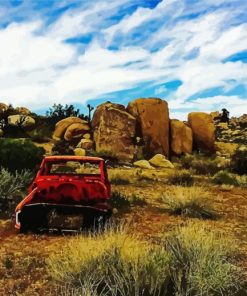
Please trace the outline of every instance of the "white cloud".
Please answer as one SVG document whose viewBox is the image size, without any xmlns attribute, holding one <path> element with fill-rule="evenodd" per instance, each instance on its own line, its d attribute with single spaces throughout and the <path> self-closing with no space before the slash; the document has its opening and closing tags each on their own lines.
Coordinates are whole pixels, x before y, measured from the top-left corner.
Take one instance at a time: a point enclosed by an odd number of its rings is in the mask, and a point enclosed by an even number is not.
<svg viewBox="0 0 247 296">
<path fill-rule="evenodd" d="M 189 6 L 186 1 L 169 0 L 160 2 L 155 8 L 139 8 L 114 24 L 109 19 L 117 14 L 124 7 L 130 3 L 128 0 L 112 1 L 102 1 L 85 2 L 82 6 L 68 10 L 49 26 L 45 26 L 45 20 L 39 18 L 35 21 L 27 21 L 20 23 L 12 23 L 0 30 L 0 101 L 7 101 L 16 105 L 25 105 L 31 108 L 46 108 L 55 102 L 70 103 L 83 103 L 88 99 L 96 98 L 112 92 L 137 87 L 140 83 L 151 82 L 155 84 L 163 84 L 169 81 L 178 79 L 182 82 L 181 86 L 168 96 L 169 104 L 176 116 L 184 117 L 185 112 L 181 112 L 177 109 L 189 110 L 194 108 L 205 110 L 209 110 L 215 107 L 215 100 L 231 108 L 232 112 L 239 113 L 246 100 L 235 96 L 220 96 L 188 101 L 190 97 L 214 87 L 221 87 L 227 91 L 242 83 L 247 89 L 247 64 L 240 62 L 221 62 L 228 56 L 247 49 L 247 24 L 236 22 L 240 8 L 222 8 L 223 0 L 214 1 L 208 0 Z M 83 35 L 84 34 L 93 34 L 93 40 L 82 49 L 77 45 L 64 42 L 65 39 Z M 146 33 L 148 22 L 156 23 L 156 32 L 149 32 L 148 38 L 142 39 L 138 42 L 132 42 L 132 32 Z M 118 49 L 110 50 L 106 47 L 112 44 L 114 38 L 118 38 Z M 163 87 L 155 88 L 155 95 L 168 91 Z M 191 13 L 199 15 L 191 20 L 186 16 Z M 216 9 L 206 12 L 210 3 Z M 0 17 L 2 12 L 7 10 L 0 8 Z M 231 104 L 226 98 L 231 98 Z"/>
</svg>

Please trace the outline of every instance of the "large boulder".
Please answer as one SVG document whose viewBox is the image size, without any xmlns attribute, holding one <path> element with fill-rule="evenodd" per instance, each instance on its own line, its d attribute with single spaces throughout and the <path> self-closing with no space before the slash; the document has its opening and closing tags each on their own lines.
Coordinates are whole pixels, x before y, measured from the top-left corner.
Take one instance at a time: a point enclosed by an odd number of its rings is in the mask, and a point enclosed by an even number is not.
<svg viewBox="0 0 247 296">
<path fill-rule="evenodd" d="M 134 161 L 134 166 L 145 169 L 154 169 L 147 160 L 139 160 L 135 162 Z"/>
<path fill-rule="evenodd" d="M 4 103 L 0 103 L 0 113 L 5 111 L 9 109 L 9 106 Z"/>
<path fill-rule="evenodd" d="M 53 134 L 53 139 L 55 140 L 59 140 L 63 139 L 63 137 L 68 127 L 72 124 L 79 123 L 84 124 L 88 123 L 87 122 L 77 117 L 69 117 L 64 119 L 63 119 L 56 123 L 55 130 Z"/>
<path fill-rule="evenodd" d="M 87 150 L 91 150 L 93 147 L 93 141 L 91 139 L 87 139 L 83 138 L 78 144 L 77 147 L 80 148 Z"/>
<path fill-rule="evenodd" d="M 210 152 L 214 152 L 215 150 L 214 143 L 215 145 L 215 128 L 212 116 L 209 114 L 202 112 L 192 112 L 188 114 L 188 120 L 189 124 L 192 129 L 194 142 L 196 146 L 199 150 Z"/>
<path fill-rule="evenodd" d="M 19 113 L 17 114 L 30 115 L 31 113 L 31 112 L 28 108 L 24 107 L 17 107 L 15 110 Z"/>
<path fill-rule="evenodd" d="M 156 167 L 165 168 L 174 168 L 174 165 L 168 160 L 167 160 L 165 156 L 161 154 L 156 154 L 156 155 L 152 157 L 149 161 L 150 164 Z"/>
<path fill-rule="evenodd" d="M 13 126 L 17 126 L 28 127 L 35 125 L 35 119 L 30 116 L 22 115 L 12 115 L 8 116 L 8 124 Z"/>
<path fill-rule="evenodd" d="M 190 153 L 192 152 L 193 142 L 193 135 L 192 130 L 188 125 L 181 121 L 174 119 L 170 121 L 171 135 L 171 149 L 174 155 L 180 155 L 184 153 Z"/>
<path fill-rule="evenodd" d="M 85 156 L 86 155 L 86 151 L 84 149 L 80 148 L 75 148 L 74 150 L 74 154 L 77 156 Z"/>
<path fill-rule="evenodd" d="M 135 135 L 135 127 L 136 121 L 134 117 L 127 112 L 125 110 L 124 106 L 107 102 L 98 106 L 94 114 L 92 121 L 92 126 L 94 130 L 94 134 L 95 148 L 97 152 L 110 152 L 120 159 L 127 160 L 129 161 L 133 159 L 135 151 L 135 147 L 133 139 Z"/>
<path fill-rule="evenodd" d="M 151 156 L 160 153 L 165 155 L 169 157 L 169 113 L 168 106 L 167 102 L 158 98 L 139 98 L 129 103 L 127 109 L 128 112 L 137 119 L 137 126 L 136 131 L 138 136 L 142 138 L 144 145 L 144 151 L 147 156 Z"/>
<path fill-rule="evenodd" d="M 76 138 L 82 138 L 83 134 L 85 134 L 90 128 L 87 122 L 83 122 L 81 123 L 74 123 L 68 126 L 68 127 L 65 132 L 64 137 L 64 138 L 66 141 L 70 141 Z"/>
</svg>

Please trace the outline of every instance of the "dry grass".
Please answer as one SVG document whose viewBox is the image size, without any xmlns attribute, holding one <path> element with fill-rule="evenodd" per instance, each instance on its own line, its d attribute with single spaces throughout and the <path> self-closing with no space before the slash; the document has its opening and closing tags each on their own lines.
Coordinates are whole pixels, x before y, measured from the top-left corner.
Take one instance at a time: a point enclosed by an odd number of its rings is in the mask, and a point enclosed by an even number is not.
<svg viewBox="0 0 247 296">
<path fill-rule="evenodd" d="M 208 229 L 201 223 L 191 223 L 184 227 L 180 227 L 167 235 L 156 245 L 141 240 L 135 235 L 131 235 L 123 227 L 115 228 L 110 228 L 98 236 L 79 237 L 71 239 L 62 249 L 59 253 L 51 254 L 47 262 L 50 275 L 54 278 L 63 290 L 68 292 L 60 295 L 127 296 L 131 295 L 136 296 L 160 296 L 177 295 L 181 296 L 208 295 L 232 295 L 241 289 L 242 284 L 241 271 L 234 263 L 235 250 L 232 245 L 222 234 L 214 232 Z"/>
<path fill-rule="evenodd" d="M 216 214 L 211 205 L 209 201 L 210 194 L 204 188 L 200 187 L 194 187 L 196 186 L 186 188 L 177 186 L 178 187 L 174 187 L 165 193 L 162 197 L 162 201 L 167 207 L 170 213 L 189 217 L 193 218 L 212 219 L 216 217 Z"/>
<path fill-rule="evenodd" d="M 203 223 L 191 223 L 184 227 L 180 227 L 167 237 L 165 239 L 166 250 L 171 258 L 171 263 L 170 267 L 172 280 L 175 287 L 176 295 L 182 296 L 197 295 L 233 295 L 243 287 L 242 271 L 234 263 L 234 258 L 238 249 L 232 247 L 236 243 L 227 239 L 224 234 L 207 229 Z"/>
<path fill-rule="evenodd" d="M 154 246 L 140 240 L 135 236 L 129 235 L 122 227 L 115 230 L 111 228 L 107 231 L 99 236 L 79 237 L 73 239 L 57 254 L 52 254 L 48 260 L 48 264 L 50 273 L 53 278 L 62 285 L 69 286 L 80 289 L 86 289 L 94 295 L 137 295 L 166 295 L 163 293 L 166 289 L 166 281 L 168 274 L 168 257 L 164 249 L 159 247 Z"/>
</svg>

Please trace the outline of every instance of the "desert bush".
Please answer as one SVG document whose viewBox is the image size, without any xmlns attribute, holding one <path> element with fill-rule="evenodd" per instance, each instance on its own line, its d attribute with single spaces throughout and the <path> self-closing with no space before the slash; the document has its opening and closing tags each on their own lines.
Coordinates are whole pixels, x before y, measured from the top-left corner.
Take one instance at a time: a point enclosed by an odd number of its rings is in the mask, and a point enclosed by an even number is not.
<svg viewBox="0 0 247 296">
<path fill-rule="evenodd" d="M 148 244 L 129 234 L 123 230 L 114 230 L 110 229 L 99 236 L 79 237 L 70 240 L 60 253 L 50 255 L 48 262 L 49 271 L 52 277 L 61 285 L 67 284 L 67 286 L 81 288 L 88 287 L 92 295 L 102 295 L 115 296 L 119 295 L 126 296 L 132 295 L 137 296 L 141 295 L 146 296 L 159 296 L 166 295 L 167 282 L 168 276 L 168 257 L 164 248 Z"/>
<path fill-rule="evenodd" d="M 224 162 L 222 158 L 216 157 L 210 157 L 202 155 L 194 154 L 196 155 L 192 155 L 186 154 L 188 155 L 183 156 L 180 160 L 181 163 L 183 168 L 188 169 L 192 169 L 194 170 L 196 174 L 203 175 L 212 175 L 223 169 L 229 167 L 229 162 L 225 160 Z"/>
<path fill-rule="evenodd" d="M 113 208 L 117 208 L 118 209 L 122 208 L 129 209 L 130 207 L 130 202 L 127 197 L 127 196 L 123 194 L 118 191 L 113 191 L 111 195 L 110 202 Z"/>
<path fill-rule="evenodd" d="M 238 148 L 237 148 L 234 155 L 233 154 L 231 164 L 233 172 L 235 172 L 241 175 L 246 174 L 247 174 L 247 148 L 243 146 Z"/>
<path fill-rule="evenodd" d="M 170 174 L 167 177 L 167 182 L 172 185 L 176 185 L 191 186 L 194 184 L 194 179 L 190 171 L 186 170 L 182 170 L 178 171 L 174 171 Z"/>
<path fill-rule="evenodd" d="M 125 176 L 118 174 L 114 174 L 116 175 L 112 175 L 110 178 L 110 182 L 115 185 L 126 185 L 130 184 L 130 182 L 129 178 L 128 178 Z"/>
<path fill-rule="evenodd" d="M 232 247 L 236 244 L 226 239 L 224 235 L 208 229 L 200 223 L 191 223 L 186 226 L 177 229 L 166 235 L 155 245 L 141 240 L 136 236 L 130 234 L 121 227 L 117 228 L 112 227 L 98 235 L 80 236 L 70 239 L 62 249 L 56 253 L 51 253 L 47 260 L 48 272 L 60 287 L 68 290 L 66 295 L 123 296 L 166 296 L 170 295 L 185 296 L 232 295 L 240 290 L 242 286 L 242 273 L 234 261 L 236 250 Z"/>
<path fill-rule="evenodd" d="M 59 140 L 61 141 L 57 141 L 52 148 L 52 153 L 55 155 L 74 155 L 74 148 L 69 142 L 64 140 Z"/>
<path fill-rule="evenodd" d="M 40 163 L 42 159 L 45 152 L 43 148 L 36 147 L 32 141 L 28 139 L 0 139 L 0 166 L 6 168 L 12 172 L 19 171 L 19 172 L 25 169 L 29 169 L 31 170 L 36 168 Z"/>
<path fill-rule="evenodd" d="M 141 196 L 135 193 L 132 193 L 128 198 L 129 201 L 131 205 L 139 206 L 143 206 L 147 205 L 147 203 L 145 199 Z"/>
<path fill-rule="evenodd" d="M 229 296 L 240 290 L 242 285 L 242 274 L 240 268 L 238 268 L 233 260 L 237 251 L 232 248 L 236 243 L 228 241 L 223 234 L 217 233 L 208 229 L 202 223 L 190 223 L 188 226 L 179 228 L 165 238 L 164 243 L 170 258 L 170 272 L 172 281 L 175 288 L 175 295 L 184 296 L 188 296 L 201 295 L 205 296 L 212 295 L 222 295 Z"/>
<path fill-rule="evenodd" d="M 236 174 L 231 173 L 227 171 L 221 171 L 219 172 L 213 176 L 212 182 L 215 184 L 220 185 L 229 185 L 236 186 L 247 187 L 247 176 L 245 175 L 240 176 Z"/>
<path fill-rule="evenodd" d="M 7 214 L 11 213 L 18 202 L 22 199 L 23 191 L 27 189 L 27 187 L 31 182 L 33 178 L 33 173 L 29 171 L 25 170 L 21 172 L 20 173 L 16 172 L 12 174 L 7 170 L 1 167 L 0 172 L 0 212 L 3 213 L 3 212 Z"/>
<path fill-rule="evenodd" d="M 198 187 L 194 187 L 187 188 L 179 187 L 175 187 L 165 193 L 162 197 L 162 202 L 167 206 L 170 213 L 172 214 L 185 216 L 194 218 L 211 219 L 215 218 L 216 214 L 213 209 L 209 202 L 208 197 L 209 199 L 209 194 L 204 188 Z"/>
</svg>

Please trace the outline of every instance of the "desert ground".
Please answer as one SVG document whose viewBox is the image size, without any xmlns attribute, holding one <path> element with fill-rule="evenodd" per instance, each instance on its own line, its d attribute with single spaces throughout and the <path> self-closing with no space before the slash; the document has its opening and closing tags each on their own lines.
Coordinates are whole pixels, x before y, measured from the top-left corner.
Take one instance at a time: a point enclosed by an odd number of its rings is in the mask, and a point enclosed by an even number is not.
<svg viewBox="0 0 247 296">
<path fill-rule="evenodd" d="M 108 170 L 113 181 L 112 192 L 118 192 L 130 200 L 129 206 L 118 204 L 112 218 L 115 223 L 126 223 L 128 231 L 151 243 L 155 243 L 160 237 L 169 233 L 179 226 L 185 225 L 190 222 L 201 224 L 213 230 L 221 232 L 236 244 L 238 252 L 236 260 L 247 279 L 247 230 L 246 226 L 247 216 L 247 189 L 230 186 L 210 185 L 208 178 L 198 176 L 192 187 L 186 187 L 175 185 L 167 184 L 167 176 L 171 173 L 169 169 L 157 172 L 141 171 L 146 176 L 135 178 L 138 174 L 137 170 L 128 168 Z M 14 229 L 14 222 L 10 219 L 0 219 L 0 226 L 0 295 L 24 295 L 28 296 L 43 295 L 66 295 L 66 292 L 60 290 L 58 286 L 47 269 L 47 258 L 53 253 L 59 252 L 62 247 L 77 236 L 87 237 L 89 233 L 77 234 L 45 233 L 41 234 L 30 233 L 26 234 L 18 234 Z M 172 214 L 162 198 L 169 192 L 186 188 L 196 188 L 201 187 L 207 194 L 207 201 L 217 215 L 212 219 L 189 218 L 184 215 Z M 118 183 L 127 183 L 123 185 Z M 124 182 L 121 180 L 129 180 Z"/>
</svg>

